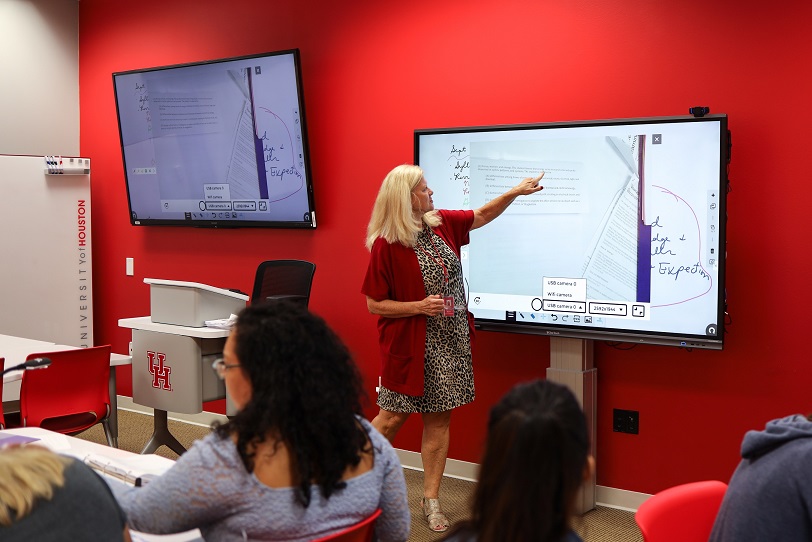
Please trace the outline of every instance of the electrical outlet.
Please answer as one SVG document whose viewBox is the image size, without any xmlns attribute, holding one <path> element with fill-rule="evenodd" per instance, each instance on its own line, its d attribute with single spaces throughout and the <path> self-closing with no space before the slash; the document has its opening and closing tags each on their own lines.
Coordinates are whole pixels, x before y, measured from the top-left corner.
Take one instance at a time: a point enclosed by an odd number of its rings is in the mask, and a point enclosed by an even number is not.
<svg viewBox="0 0 812 542">
<path fill-rule="evenodd" d="M 627 423 L 628 433 L 637 435 L 639 432 L 639 411 L 628 411 L 628 418 Z"/>
<path fill-rule="evenodd" d="M 613 431 L 617 432 L 633 434 L 639 434 L 639 412 L 637 411 L 617 409 L 613 409 Z"/>
</svg>

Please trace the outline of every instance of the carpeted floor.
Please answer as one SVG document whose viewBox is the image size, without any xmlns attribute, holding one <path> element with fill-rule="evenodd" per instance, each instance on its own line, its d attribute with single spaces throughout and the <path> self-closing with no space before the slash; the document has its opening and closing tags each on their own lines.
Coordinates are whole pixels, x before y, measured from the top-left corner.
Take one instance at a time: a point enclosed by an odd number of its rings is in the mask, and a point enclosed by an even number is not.
<svg viewBox="0 0 812 542">
<path fill-rule="evenodd" d="M 598 507 L 575 520 L 575 528 L 585 542 L 642 542 L 642 536 L 634 521 L 633 513 L 606 507 Z M 152 417 L 139 413 L 119 409 L 119 448 L 138 453 L 147 443 L 152 433 Z M 407 484 L 408 497 L 412 514 L 412 527 L 409 542 L 430 542 L 439 541 L 444 535 L 430 531 L 421 515 L 419 504 L 422 493 L 422 472 L 405 467 L 404 472 Z M 445 477 L 442 482 L 441 493 L 444 510 L 452 523 L 465 518 L 469 500 L 473 492 L 474 482 Z M 169 429 L 182 445 L 188 448 L 193 442 L 209 433 L 210 428 L 176 421 L 169 419 Z M 97 443 L 106 444 L 103 431 L 99 424 L 77 436 Z M 177 454 L 163 446 L 157 450 L 156 454 L 172 459 L 177 459 Z"/>
<path fill-rule="evenodd" d="M 642 537 L 631 512 L 605 507 L 597 508 L 575 519 L 574 528 L 585 542 L 642 542 Z M 443 535 L 431 532 L 422 517 L 419 504 L 422 496 L 422 471 L 405 468 L 404 472 L 407 484 L 408 498 L 412 514 L 410 542 L 431 542 L 441 540 Z M 444 477 L 441 488 L 443 508 L 451 523 L 467 518 L 468 503 L 473 494 L 475 483 L 448 477 Z"/>
</svg>

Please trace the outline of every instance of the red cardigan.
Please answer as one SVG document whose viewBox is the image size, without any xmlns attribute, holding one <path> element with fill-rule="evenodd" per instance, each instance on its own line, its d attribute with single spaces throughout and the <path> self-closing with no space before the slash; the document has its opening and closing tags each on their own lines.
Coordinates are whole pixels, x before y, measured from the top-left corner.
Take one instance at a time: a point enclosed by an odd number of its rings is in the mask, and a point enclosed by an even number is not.
<svg viewBox="0 0 812 542">
<path fill-rule="evenodd" d="M 397 318 L 379 317 L 378 325 L 382 375 L 381 384 L 392 391 L 415 396 L 422 396 L 424 392 L 424 371 L 426 328 L 426 315 L 416 315 L 409 317 Z M 412 247 L 407 247 L 399 243 L 391 244 L 379 237 L 373 244 L 370 260 L 361 291 L 365 295 L 377 301 L 388 299 L 398 301 L 419 301 L 427 296 L 417 257 Z M 440 210 L 442 223 L 433 229 L 460 258 L 460 247 L 469 243 L 469 232 L 473 223 L 474 213 L 470 210 L 452 211 Z M 472 314 L 468 313 L 469 331 L 472 341 L 474 332 Z"/>
</svg>

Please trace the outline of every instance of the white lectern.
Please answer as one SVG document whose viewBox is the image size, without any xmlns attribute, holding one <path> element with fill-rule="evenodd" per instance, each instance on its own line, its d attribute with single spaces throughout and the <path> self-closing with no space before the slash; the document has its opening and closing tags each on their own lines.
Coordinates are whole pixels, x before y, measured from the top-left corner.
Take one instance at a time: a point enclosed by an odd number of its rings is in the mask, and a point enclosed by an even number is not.
<svg viewBox="0 0 812 542">
<path fill-rule="evenodd" d="M 205 321 L 227 318 L 246 306 L 248 296 L 203 284 L 155 279 L 144 279 L 145 283 L 150 284 L 151 316 L 119 320 L 119 326 L 132 329 L 133 402 L 154 408 L 154 433 L 141 453 L 151 453 L 164 444 L 180 455 L 186 450 L 168 430 L 167 411 L 191 414 L 202 412 L 204 402 L 225 397 L 225 387 L 210 366 L 220 356 L 229 330 L 205 327 Z"/>
</svg>

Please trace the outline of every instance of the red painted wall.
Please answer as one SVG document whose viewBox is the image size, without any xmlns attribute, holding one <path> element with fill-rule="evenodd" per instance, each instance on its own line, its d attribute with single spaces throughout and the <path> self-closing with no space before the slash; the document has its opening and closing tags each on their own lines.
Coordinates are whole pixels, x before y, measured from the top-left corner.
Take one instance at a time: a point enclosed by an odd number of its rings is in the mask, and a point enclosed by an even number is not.
<svg viewBox="0 0 812 542">
<path fill-rule="evenodd" d="M 409 2 L 299 0 L 161 1 L 119 2 L 80 1 L 80 71 L 81 155 L 93 158 L 95 339 L 125 353 L 130 333 L 117 327 L 117 319 L 149 314 L 148 290 L 143 277 L 196 281 L 250 291 L 255 266 L 264 259 L 303 258 L 317 263 L 311 306 L 335 328 L 356 355 L 372 396 L 377 374 L 375 322 L 358 292 L 368 257 L 363 245 L 366 222 L 380 181 L 392 166 L 412 160 L 412 133 L 415 128 L 686 114 L 689 106 L 704 105 L 729 114 L 734 144 L 729 201 L 728 292 L 731 323 L 723 353 L 641 345 L 628 351 L 596 343 L 598 375 L 598 485 L 650 493 L 678 483 L 706 478 L 727 479 L 734 468 L 742 434 L 771 418 L 812 409 L 809 385 L 812 375 L 805 341 L 810 297 L 805 212 L 811 193 L 806 157 L 809 153 L 810 5 L 766 12 L 763 4 L 694 0 L 676 2 L 511 0 L 413 0 Z M 315 231 L 249 230 L 228 231 L 129 226 L 111 78 L 114 71 L 287 49 L 301 48 L 319 228 Z M 549 362 L 549 342 L 539 337 L 480 332 L 475 353 L 478 400 L 455 413 L 450 457 L 477 462 L 488 408 L 512 383 L 544 374 Z M 613 407 L 640 411 L 640 435 L 613 434 L 610 423 Z M 412 419 L 394 444 L 404 449 L 418 450 L 420 424 Z M 127 369 L 120 373 L 120 393 L 131 393 Z M 125 257 L 135 258 L 135 277 L 124 276 Z"/>
</svg>

